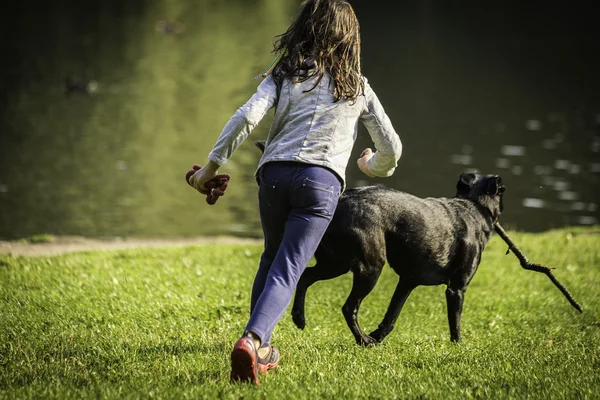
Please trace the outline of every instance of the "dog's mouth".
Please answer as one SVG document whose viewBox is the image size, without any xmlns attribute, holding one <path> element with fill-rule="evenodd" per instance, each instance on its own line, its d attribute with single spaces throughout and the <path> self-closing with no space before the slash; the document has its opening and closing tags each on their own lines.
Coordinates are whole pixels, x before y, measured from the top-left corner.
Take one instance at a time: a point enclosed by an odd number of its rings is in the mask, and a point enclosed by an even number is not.
<svg viewBox="0 0 600 400">
<path fill-rule="evenodd" d="M 496 183 L 495 181 L 496 187 L 496 191 L 493 195 L 502 196 L 506 189 L 505 185 L 503 184 L 502 179 L 500 176 L 496 176 Z"/>
</svg>

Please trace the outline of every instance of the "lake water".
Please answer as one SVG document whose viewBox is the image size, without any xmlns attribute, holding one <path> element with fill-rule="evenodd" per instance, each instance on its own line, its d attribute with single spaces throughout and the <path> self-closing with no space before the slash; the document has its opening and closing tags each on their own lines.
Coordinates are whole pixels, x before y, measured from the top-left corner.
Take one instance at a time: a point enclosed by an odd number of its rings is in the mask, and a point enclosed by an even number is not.
<svg viewBox="0 0 600 400">
<path fill-rule="evenodd" d="M 285 30 L 297 8 L 296 1 L 100 1 L 85 3 L 66 1 L 33 9 L 22 5 L 5 26 L 4 53 L 12 55 L 3 65 L 0 152 L 0 238 L 11 239 L 42 233 L 92 236 L 154 236 L 169 237 L 226 234 L 260 236 L 254 172 L 260 153 L 248 139 L 222 170 L 233 176 L 226 195 L 212 208 L 184 182 L 184 175 L 192 163 L 202 163 L 230 115 L 250 97 L 259 82 L 251 79 L 270 64 L 272 36 Z M 562 226 L 599 224 L 600 212 L 600 42 L 591 11 L 548 7 L 465 4 L 460 8 L 441 1 L 373 3 L 356 0 L 355 8 L 361 24 L 363 44 L 363 70 L 385 107 L 403 141 L 405 151 L 394 177 L 383 179 L 366 179 L 351 160 L 348 172 L 348 187 L 377 183 L 425 197 L 451 197 L 461 171 L 501 174 L 507 187 L 503 225 L 533 232 Z M 361 128 L 352 159 L 371 143 L 366 131 Z M 267 116 L 249 139 L 265 139 L 271 116 Z"/>
</svg>

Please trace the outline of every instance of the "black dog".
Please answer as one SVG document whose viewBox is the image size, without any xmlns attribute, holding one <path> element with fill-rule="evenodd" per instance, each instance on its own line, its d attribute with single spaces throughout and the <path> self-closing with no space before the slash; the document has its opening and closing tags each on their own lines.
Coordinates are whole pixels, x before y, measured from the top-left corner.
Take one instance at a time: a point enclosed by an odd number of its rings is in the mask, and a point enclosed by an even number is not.
<svg viewBox="0 0 600 400">
<path fill-rule="evenodd" d="M 479 265 L 482 253 L 494 229 L 494 225 L 503 209 L 502 198 L 505 189 L 499 176 L 491 175 L 460 174 L 455 198 L 420 198 L 396 190 L 378 187 L 364 187 L 346 190 L 341 196 L 333 218 L 315 254 L 317 262 L 314 267 L 306 269 L 298 282 L 292 312 L 293 321 L 302 330 L 305 325 L 304 306 L 307 289 L 317 281 L 331 279 L 351 271 L 353 272 L 353 284 L 351 292 L 342 309 L 345 319 L 357 342 L 364 345 L 380 342 L 391 332 L 405 302 L 414 288 L 421 285 L 447 284 L 446 297 L 451 341 L 461 341 L 460 322 L 465 292 Z M 383 320 L 376 331 L 366 335 L 359 326 L 357 316 L 361 301 L 372 291 L 387 260 L 400 279 Z M 256 142 L 258 148 L 264 148 L 264 143 Z"/>
</svg>

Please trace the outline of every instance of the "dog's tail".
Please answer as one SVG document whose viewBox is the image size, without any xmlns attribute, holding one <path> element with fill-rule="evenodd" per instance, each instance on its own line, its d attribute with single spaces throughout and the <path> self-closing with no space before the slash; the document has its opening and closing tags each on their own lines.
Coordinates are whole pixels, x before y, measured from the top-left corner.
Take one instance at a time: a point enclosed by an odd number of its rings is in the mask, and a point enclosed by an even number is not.
<svg viewBox="0 0 600 400">
<path fill-rule="evenodd" d="M 260 149 L 263 154 L 266 146 L 266 141 L 262 140 L 258 140 L 254 142 L 256 146 Z"/>
</svg>

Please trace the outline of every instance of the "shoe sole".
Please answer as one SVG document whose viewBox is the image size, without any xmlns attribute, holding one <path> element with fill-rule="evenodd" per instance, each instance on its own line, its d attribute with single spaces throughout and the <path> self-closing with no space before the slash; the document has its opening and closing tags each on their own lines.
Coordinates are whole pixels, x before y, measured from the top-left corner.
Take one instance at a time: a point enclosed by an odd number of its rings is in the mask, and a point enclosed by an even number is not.
<svg viewBox="0 0 600 400">
<path fill-rule="evenodd" d="M 231 354 L 231 381 L 250 381 L 260 386 L 260 383 L 257 374 L 258 371 L 257 360 L 250 351 L 255 351 L 252 349 L 248 349 L 244 347 L 235 347 Z"/>
</svg>

